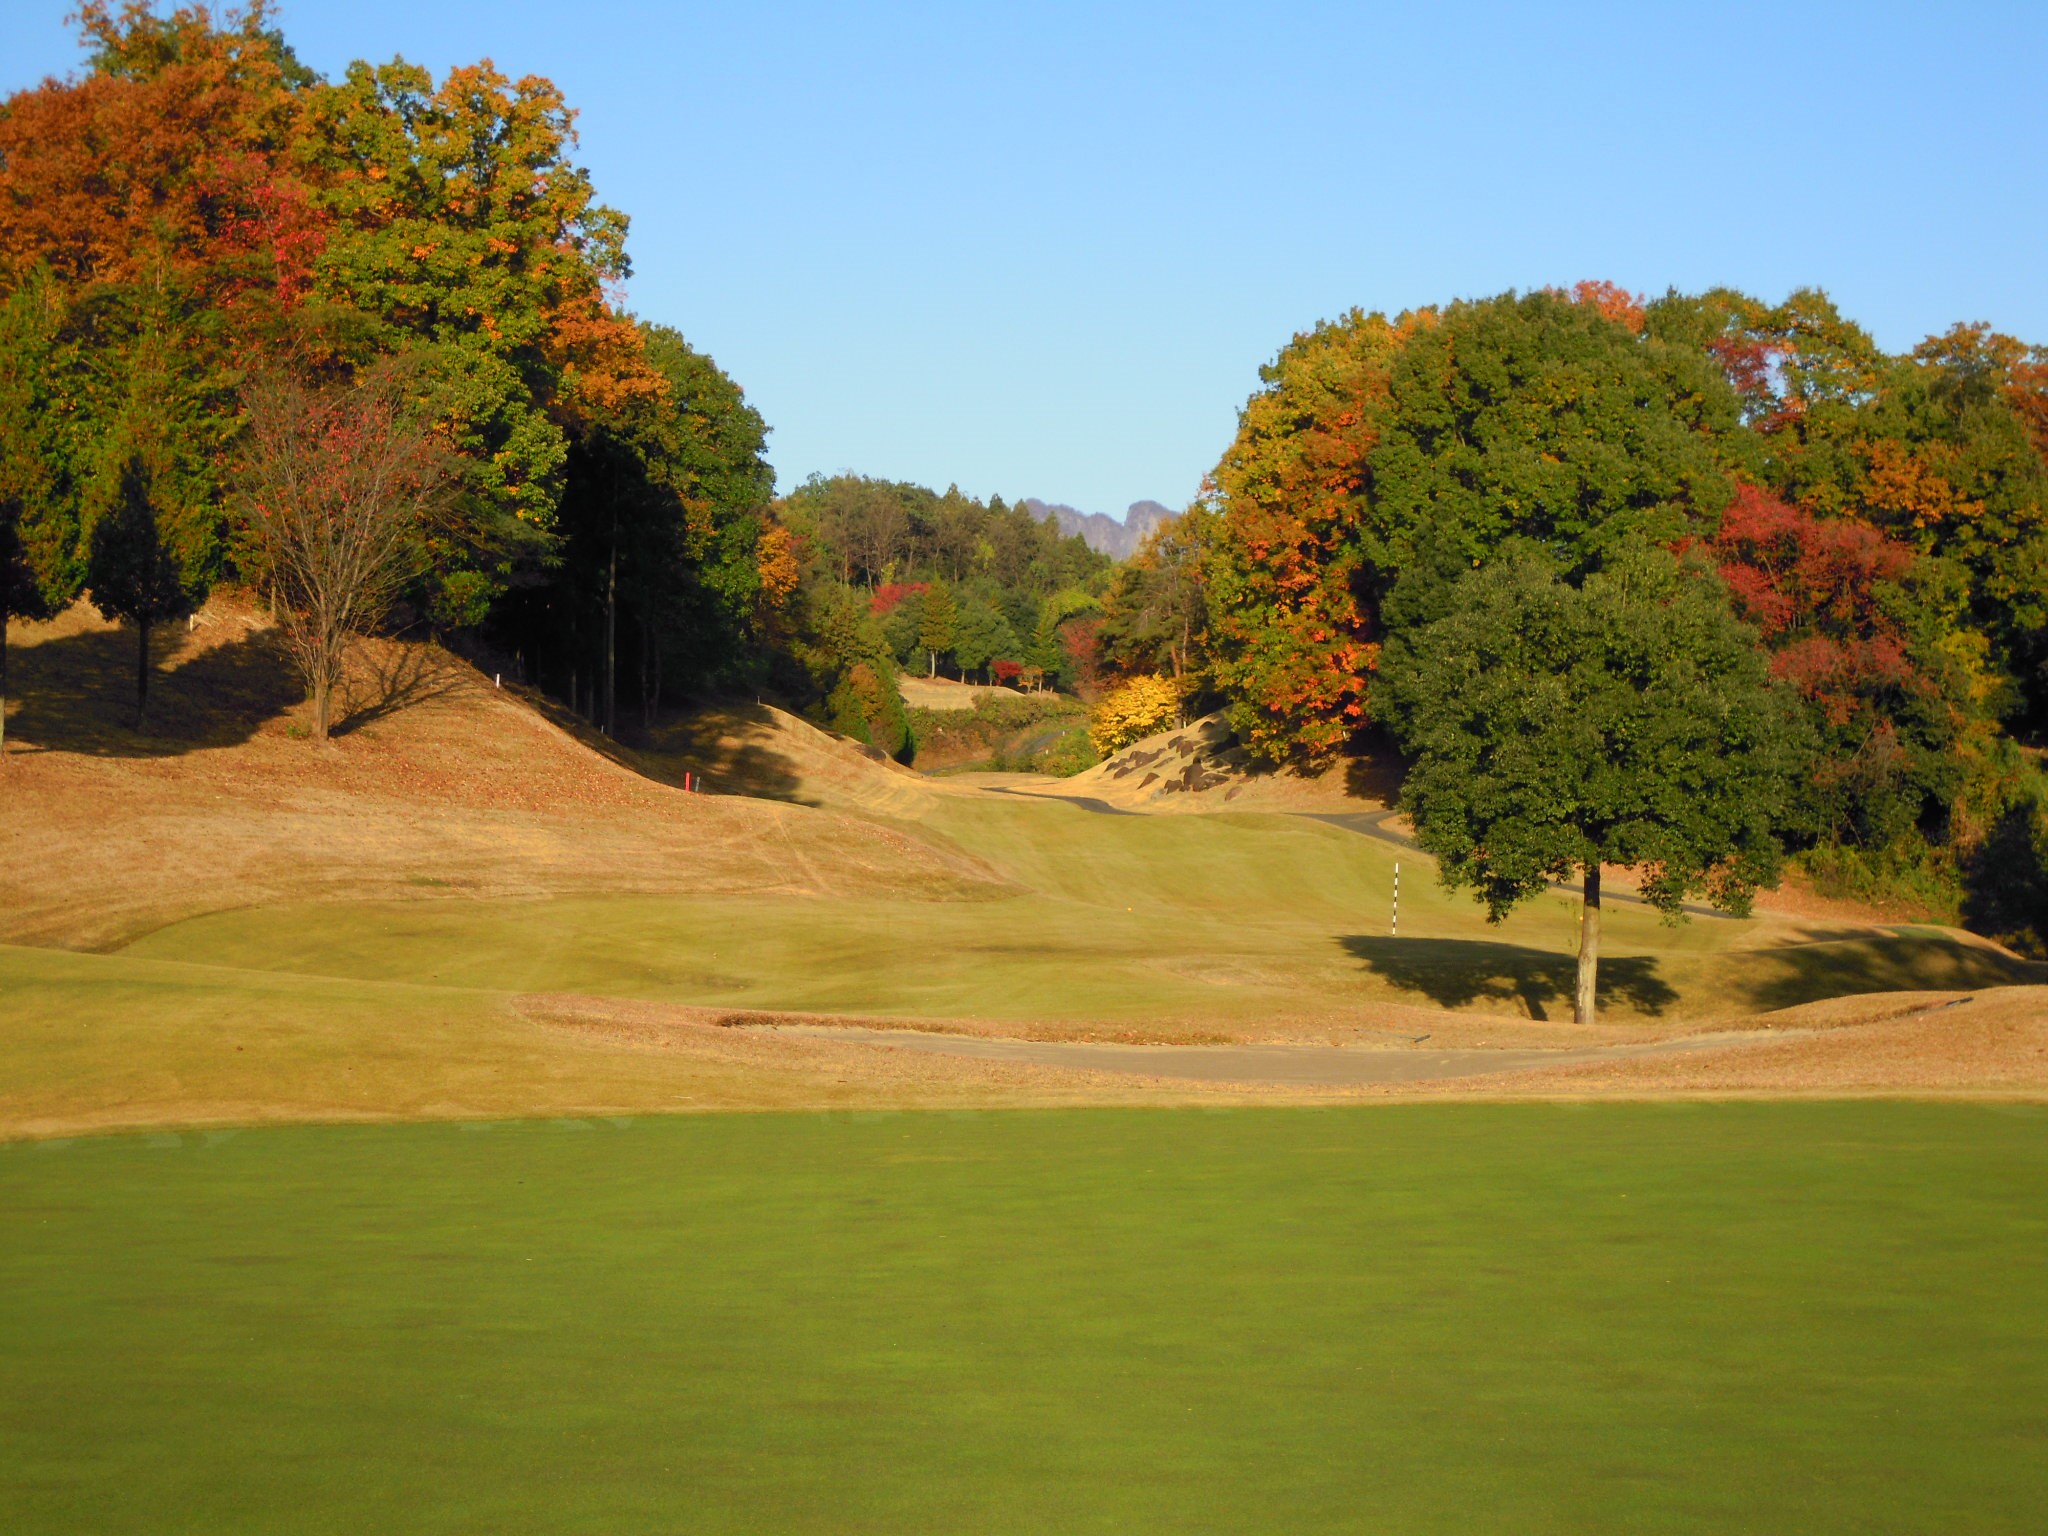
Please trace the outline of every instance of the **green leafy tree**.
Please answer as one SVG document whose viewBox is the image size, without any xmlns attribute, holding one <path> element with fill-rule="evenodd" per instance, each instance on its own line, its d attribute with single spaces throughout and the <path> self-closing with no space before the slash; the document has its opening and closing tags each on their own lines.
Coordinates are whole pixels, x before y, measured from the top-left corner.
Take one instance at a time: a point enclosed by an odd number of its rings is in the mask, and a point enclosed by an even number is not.
<svg viewBox="0 0 2048 1536">
<path fill-rule="evenodd" d="M 1693 343 L 1668 341 L 1645 329 L 1642 310 L 1605 285 L 1583 285 L 1573 293 L 1511 294 L 1398 317 L 1353 314 L 1298 337 L 1266 371 L 1214 476 L 1217 506 L 1203 571 L 1209 617 L 1209 671 L 1230 699 L 1231 720 L 1252 751 L 1271 760 L 1326 757 L 1371 725 L 1370 682 L 1387 633 L 1433 607 L 1442 590 L 1513 537 L 1541 540 L 1577 570 L 1628 536 L 1675 539 L 1709 529 L 1730 494 L 1721 449 L 1741 425 L 1736 394 L 1714 359 Z M 1410 613 L 1398 616 L 1386 606 L 1397 579 L 1405 584 Z M 1435 578 L 1431 588 L 1411 579 L 1420 565 Z"/>
<path fill-rule="evenodd" d="M 1437 324 L 1415 330 L 1393 367 L 1380 439 L 1371 452 L 1367 543 L 1368 587 L 1404 583 L 1405 613 L 1382 615 L 1390 628 L 1429 609 L 1424 580 L 1446 585 L 1514 539 L 1535 540 L 1559 554 L 1567 570 L 1584 572 L 1624 540 L 1674 541 L 1711 527 L 1733 492 L 1716 445 L 1739 426 L 1735 394 L 1710 357 L 1642 333 L 1640 324 L 1559 294 L 1537 293 L 1452 306 Z"/>
<path fill-rule="evenodd" d="M 952 651 L 956 640 L 959 610 L 950 590 L 945 584 L 934 582 L 925 595 L 919 644 L 928 654 L 929 662 L 928 675 L 936 677 L 938 656 Z"/>
<path fill-rule="evenodd" d="M 1198 669 L 1208 624 L 1203 568 L 1217 515 L 1212 509 L 1199 504 L 1155 529 L 1134 556 L 1116 569 L 1104 604 L 1105 616 L 1101 632 L 1105 657 L 1120 669 L 1134 671 L 1166 670 L 1177 682 Z"/>
<path fill-rule="evenodd" d="M 122 462 L 114 499 L 92 526 L 87 577 L 94 606 L 107 618 L 134 624 L 138 638 L 136 729 L 140 730 L 146 711 L 151 664 L 150 637 L 155 625 L 191 614 L 206 595 L 205 582 L 193 578 L 166 534 L 150 471 L 140 455 L 131 453 Z"/>
<path fill-rule="evenodd" d="M 11 618 L 45 619 L 75 598 L 81 581 L 75 508 L 59 491 L 50 444 L 49 362 L 53 343 L 52 295 L 44 282 L 32 280 L 0 303 L 0 753 L 4 753 L 8 674 L 6 624 Z"/>
<path fill-rule="evenodd" d="M 889 609 L 882 619 L 882 629 L 892 655 L 904 666 L 912 666 L 921 651 L 920 639 L 923 629 L 926 602 L 924 591 L 912 589 Z"/>
<path fill-rule="evenodd" d="M 954 656 L 963 673 L 985 669 L 998 658 L 1014 658 L 1021 648 L 1007 619 L 991 604 L 974 593 L 966 593 L 960 600 L 953 647 Z"/>
<path fill-rule="evenodd" d="M 1644 899 L 1675 921 L 1687 896 L 1700 893 L 1722 910 L 1745 913 L 1757 885 L 1774 878 L 1781 854 L 1777 836 L 1801 748 L 1794 701 L 1770 677 L 1753 632 L 1733 618 L 1724 590 L 1707 569 L 1635 543 L 1615 548 L 1601 569 L 1574 586 L 1548 552 L 1526 545 L 1458 581 L 1440 618 L 1390 640 L 1382 659 L 1378 700 L 1414 761 L 1401 800 L 1448 888 L 1471 887 L 1494 922 L 1556 880 L 1578 872 L 1584 889 L 1575 1014 L 1581 1024 L 1595 1021 L 1602 865 L 1637 868 Z"/>
<path fill-rule="evenodd" d="M 1071 685 L 1079 680 L 1074 672 L 1068 649 L 1062 642 L 1063 628 L 1101 613 L 1101 602 L 1094 594 L 1069 586 L 1053 593 L 1042 601 L 1033 631 L 1030 658 L 1033 663 L 1042 668 L 1048 679 L 1057 679 Z"/>
</svg>

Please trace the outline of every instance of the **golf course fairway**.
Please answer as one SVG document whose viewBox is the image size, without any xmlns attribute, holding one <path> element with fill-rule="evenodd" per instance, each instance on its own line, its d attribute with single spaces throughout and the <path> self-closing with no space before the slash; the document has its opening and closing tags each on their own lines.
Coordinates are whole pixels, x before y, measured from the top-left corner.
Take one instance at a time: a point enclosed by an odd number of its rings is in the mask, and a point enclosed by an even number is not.
<svg viewBox="0 0 2048 1536">
<path fill-rule="evenodd" d="M 1783 1102 L 683 1117 L 201 1131 L 0 1145 L 0 1527 L 9 1532 L 526 1532 L 1580 1531 L 2021 1532 L 2048 1507 L 2048 1111 L 2030 1106 Z"/>
</svg>

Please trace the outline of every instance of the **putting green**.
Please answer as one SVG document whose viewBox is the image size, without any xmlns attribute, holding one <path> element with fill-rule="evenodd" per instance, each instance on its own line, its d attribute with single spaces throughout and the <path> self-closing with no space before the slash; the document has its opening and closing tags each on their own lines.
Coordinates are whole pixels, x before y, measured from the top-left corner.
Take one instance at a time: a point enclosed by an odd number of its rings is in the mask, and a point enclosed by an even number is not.
<svg viewBox="0 0 2048 1536">
<path fill-rule="evenodd" d="M 721 1117 L 464 1126 L 317 1127 L 6 1145 L 0 1170 L 0 1529 L 42 1531 L 1522 1531 L 2016 1532 L 2036 1529 L 2048 1490 L 2048 1115 L 2037 1109 L 1842 1103 Z"/>
</svg>

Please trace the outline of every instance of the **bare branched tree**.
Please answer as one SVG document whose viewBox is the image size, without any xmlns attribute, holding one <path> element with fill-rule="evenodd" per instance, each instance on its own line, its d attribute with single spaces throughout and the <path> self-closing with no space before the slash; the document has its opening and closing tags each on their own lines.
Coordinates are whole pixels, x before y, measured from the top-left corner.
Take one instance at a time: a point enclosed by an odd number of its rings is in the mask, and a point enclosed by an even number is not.
<svg viewBox="0 0 2048 1536">
<path fill-rule="evenodd" d="M 284 377 L 259 378 L 245 392 L 250 428 L 242 470 L 244 525 L 250 553 L 274 592 L 284 637 L 314 706 L 314 736 L 325 741 L 352 640 L 384 620 L 399 590 L 421 569 L 427 533 L 446 502 L 455 472 L 452 457 L 424 422 L 409 412 L 393 382 L 374 378 L 315 388 Z"/>
</svg>

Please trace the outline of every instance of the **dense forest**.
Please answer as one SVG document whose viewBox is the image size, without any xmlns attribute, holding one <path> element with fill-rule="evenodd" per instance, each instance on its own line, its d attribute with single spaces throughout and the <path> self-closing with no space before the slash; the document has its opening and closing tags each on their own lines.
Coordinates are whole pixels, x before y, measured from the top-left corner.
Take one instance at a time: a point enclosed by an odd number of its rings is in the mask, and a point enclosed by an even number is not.
<svg viewBox="0 0 2048 1536">
<path fill-rule="evenodd" d="M 1764 657 L 1777 690 L 1796 703 L 1798 757 L 1776 831 L 1825 888 L 1966 918 L 1985 931 L 2037 944 L 2048 927 L 2048 795 L 2037 750 L 2048 721 L 2048 353 L 1979 325 L 1961 324 L 1902 355 L 1887 354 L 1817 291 L 1772 304 L 1727 289 L 1646 301 L 1602 283 L 1567 291 L 1511 294 L 1388 317 L 1356 311 L 1297 336 L 1268 367 L 1201 499 L 1117 574 L 1104 607 L 1105 664 L 1114 672 L 1179 675 L 1186 695 L 1225 706 L 1243 741 L 1269 762 L 1317 763 L 1401 733 L 1414 714 L 1382 680 L 1383 662 L 1443 618 L 1482 569 L 1533 552 L 1578 588 L 1651 545 L 1683 558 Z"/>
<path fill-rule="evenodd" d="M 219 25 L 203 7 L 167 13 L 89 0 L 79 17 L 91 60 L 80 76 L 16 93 L 0 107 L 0 589 L 9 615 L 44 616 L 88 590 L 103 609 L 145 628 L 178 617 L 224 580 L 272 592 L 284 581 L 248 478 L 252 415 L 280 378 L 327 398 L 371 390 L 394 403 L 385 431 L 417 434 L 440 452 L 439 493 L 396 558 L 404 576 L 389 620 L 492 643 L 607 730 L 668 691 L 717 686 L 757 671 L 755 651 L 794 583 L 787 539 L 773 523 L 765 426 L 730 379 L 672 330 L 633 320 L 613 298 L 627 271 L 625 217 L 599 203 L 573 151 L 572 113 L 546 79 L 508 80 L 484 63 L 439 80 L 400 60 L 323 80 L 300 63 L 259 4 Z M 110 603 L 117 568 L 156 573 L 134 602 Z"/>
<path fill-rule="evenodd" d="M 316 696 L 343 628 L 381 623 L 480 648 L 612 734 L 651 727 L 664 703 L 759 691 L 899 757 L 914 745 L 897 679 L 905 672 L 1110 695 L 1100 748 L 1171 716 L 1221 707 L 1259 759 L 1312 767 L 1370 748 L 1414 750 L 1423 706 L 1386 667 L 1425 668 L 1422 636 L 1484 633 L 1475 580 L 1497 567 L 1495 604 L 1620 589 L 1668 557 L 1689 603 L 1724 615 L 1793 715 L 1797 768 L 1770 830 L 1826 889 L 1911 904 L 2033 943 L 2047 926 L 2048 801 L 2038 751 L 2048 720 L 2048 352 L 1969 323 L 1891 355 L 1817 291 L 1774 303 L 1729 290 L 1644 300 L 1605 283 L 1452 303 L 1391 317 L 1355 311 L 1298 335 L 1276 355 L 1198 500 L 1116 564 L 1017 503 L 856 476 L 816 477 L 777 499 L 765 424 L 736 383 L 676 331 L 623 310 L 627 225 L 575 163 L 572 112 L 547 79 L 357 63 L 330 81 L 302 65 L 260 4 L 230 16 L 88 0 L 79 13 L 88 66 L 0 103 L 0 604 L 12 617 L 45 618 L 83 596 L 138 631 L 138 719 L 149 673 L 149 632 L 233 582 L 279 606 Z M 356 529 L 347 602 L 316 532 L 369 498 L 403 519 Z"/>
<path fill-rule="evenodd" d="M 1072 682 L 1092 677 L 1091 630 L 1109 562 L 1017 507 L 856 478 L 814 481 L 777 503 L 764 423 L 732 380 L 674 329 L 633 319 L 617 305 L 627 226 L 574 163 L 571 110 L 546 79 L 507 80 L 485 63 L 434 79 L 411 64 L 355 65 L 331 82 L 302 65 L 259 4 L 218 24 L 208 11 L 90 2 L 79 17 L 91 59 L 81 77 L 16 93 L 0 109 L 0 588 L 9 615 L 43 618 L 88 592 L 103 610 L 142 628 L 145 686 L 148 625 L 181 616 L 224 581 L 278 596 L 290 573 L 250 463 L 280 378 L 317 396 L 377 395 L 384 435 L 412 431 L 440 452 L 436 496 L 420 497 L 382 621 L 486 647 L 609 733 L 651 723 L 661 700 L 765 690 L 899 752 L 905 745 L 892 668 Z M 267 488 L 320 468 L 269 455 Z"/>
</svg>

